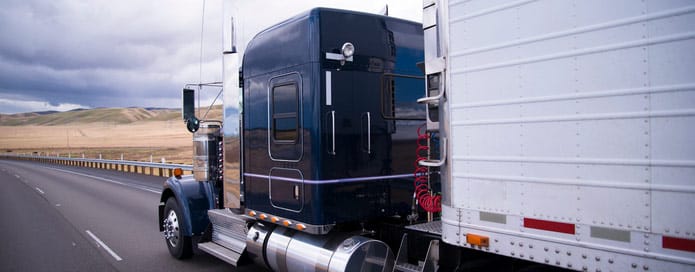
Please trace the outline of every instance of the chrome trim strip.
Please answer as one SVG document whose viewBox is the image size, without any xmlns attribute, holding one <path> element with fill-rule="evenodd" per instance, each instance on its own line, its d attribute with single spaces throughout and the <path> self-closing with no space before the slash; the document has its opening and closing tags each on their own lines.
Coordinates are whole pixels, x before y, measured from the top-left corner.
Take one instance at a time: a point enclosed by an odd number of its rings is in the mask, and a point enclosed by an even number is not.
<svg viewBox="0 0 695 272">
<path fill-rule="evenodd" d="M 302 182 L 310 184 L 321 184 L 344 183 L 355 182 L 368 181 L 388 179 L 399 178 L 404 178 L 413 177 L 413 174 L 399 174 L 397 175 L 380 176 L 376 176 L 353 178 L 334 179 L 328 180 L 310 180 L 304 179 L 303 181 L 298 179 L 283 177 L 278 177 L 272 176 L 273 180 L 280 180 L 294 182 Z M 270 180 L 271 176 L 267 175 L 256 174 L 250 173 L 244 173 L 244 176 L 249 177 L 261 178 Z"/>
<path fill-rule="evenodd" d="M 341 54 L 335 53 L 329 53 L 327 52 L 325 56 L 326 59 L 329 60 L 349 61 L 352 62 L 353 60 L 353 56 L 346 58 Z"/>
<path fill-rule="evenodd" d="M 325 71 L 325 80 L 326 84 L 325 89 L 325 102 L 326 106 L 331 106 L 332 104 L 332 78 L 331 71 Z"/>
</svg>

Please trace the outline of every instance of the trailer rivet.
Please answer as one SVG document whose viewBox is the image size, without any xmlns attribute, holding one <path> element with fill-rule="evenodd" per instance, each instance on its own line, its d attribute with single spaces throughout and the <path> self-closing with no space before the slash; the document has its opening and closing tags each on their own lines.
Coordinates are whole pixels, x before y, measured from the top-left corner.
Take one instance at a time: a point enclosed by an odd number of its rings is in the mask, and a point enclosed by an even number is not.
<svg viewBox="0 0 695 272">
<path fill-rule="evenodd" d="M 643 268 L 645 271 L 649 270 L 649 266 L 648 265 L 644 265 Z"/>
<path fill-rule="evenodd" d="M 611 265 L 612 264 L 614 263 L 614 260 L 611 258 L 609 258 L 608 261 Z"/>
<path fill-rule="evenodd" d="M 631 264 L 632 268 L 637 268 L 637 264 L 635 263 L 633 263 Z"/>
<path fill-rule="evenodd" d="M 582 254 L 582 257 L 583 259 L 587 259 L 587 255 L 586 254 Z"/>
</svg>

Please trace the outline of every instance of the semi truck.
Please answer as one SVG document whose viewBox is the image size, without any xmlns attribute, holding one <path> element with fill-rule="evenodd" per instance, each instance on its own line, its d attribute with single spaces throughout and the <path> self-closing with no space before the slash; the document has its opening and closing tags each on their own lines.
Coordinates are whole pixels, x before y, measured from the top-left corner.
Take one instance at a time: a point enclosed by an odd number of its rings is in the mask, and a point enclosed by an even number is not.
<svg viewBox="0 0 695 272">
<path fill-rule="evenodd" d="M 695 146 L 690 142 L 695 136 L 695 4 L 689 1 L 561 1 L 525 0 L 475 1 L 423 0 L 423 22 L 412 22 L 381 15 L 324 8 L 311 9 L 256 34 L 240 57 L 233 41 L 223 45 L 224 82 L 211 84 L 222 88 L 224 120 L 199 120 L 194 109 L 196 91 L 209 84 L 192 84 L 183 89 L 183 118 L 193 135 L 193 176 L 178 171 L 166 180 L 159 205 L 158 225 L 171 255 L 180 259 L 191 257 L 195 247 L 238 267 L 249 261 L 273 271 L 531 271 L 554 270 L 601 271 L 695 271 Z M 234 41 L 233 26 L 225 25 L 225 38 Z"/>
</svg>

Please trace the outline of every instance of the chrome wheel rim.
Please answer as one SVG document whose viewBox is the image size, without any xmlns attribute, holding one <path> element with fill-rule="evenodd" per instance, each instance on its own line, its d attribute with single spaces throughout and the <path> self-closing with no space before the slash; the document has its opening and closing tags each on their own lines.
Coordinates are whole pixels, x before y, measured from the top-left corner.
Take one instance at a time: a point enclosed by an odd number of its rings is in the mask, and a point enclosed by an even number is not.
<svg viewBox="0 0 695 272">
<path fill-rule="evenodd" d="M 163 223 L 164 229 L 164 234 L 165 238 L 172 247 L 176 247 L 179 242 L 179 235 L 180 231 L 178 218 L 176 213 L 174 210 L 170 210 L 169 214 Z"/>
</svg>

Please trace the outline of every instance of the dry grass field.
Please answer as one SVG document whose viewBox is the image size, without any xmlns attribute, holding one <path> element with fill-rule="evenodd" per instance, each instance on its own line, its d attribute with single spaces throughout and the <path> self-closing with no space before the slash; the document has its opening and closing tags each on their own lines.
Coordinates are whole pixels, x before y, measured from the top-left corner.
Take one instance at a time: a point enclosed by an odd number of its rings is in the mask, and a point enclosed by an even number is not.
<svg viewBox="0 0 695 272">
<path fill-rule="evenodd" d="M 192 154 L 191 135 L 186 129 L 178 110 L 147 110 L 139 108 L 128 108 L 126 109 L 99 109 L 60 113 L 5 115 L 0 116 L 0 151 L 4 153 L 19 154 L 36 154 L 65 157 L 69 156 L 76 157 L 99 158 L 100 154 L 103 159 L 119 159 L 132 160 L 160 162 L 163 158 L 170 163 L 191 163 Z M 221 119 L 221 107 L 215 107 L 211 113 L 213 119 Z"/>
</svg>

